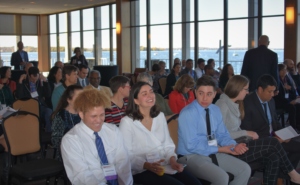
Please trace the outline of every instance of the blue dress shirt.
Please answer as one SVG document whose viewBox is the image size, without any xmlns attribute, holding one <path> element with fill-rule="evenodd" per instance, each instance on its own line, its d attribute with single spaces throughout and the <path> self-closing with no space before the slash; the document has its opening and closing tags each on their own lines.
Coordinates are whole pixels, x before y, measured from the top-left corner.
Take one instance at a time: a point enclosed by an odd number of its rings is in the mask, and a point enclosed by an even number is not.
<svg viewBox="0 0 300 185">
<path fill-rule="evenodd" d="M 205 108 L 200 105 L 195 99 L 194 101 L 183 109 L 180 113 L 178 121 L 178 139 L 177 154 L 184 155 L 195 154 L 207 156 L 211 154 L 215 154 L 219 151 L 217 146 L 209 146 L 208 141 L 206 123 L 206 113 Z M 219 145 L 223 147 L 223 146 L 236 145 L 236 141 L 231 138 L 229 133 L 226 127 L 223 122 L 223 118 L 220 110 L 218 106 L 212 104 L 208 106 L 211 126 L 211 136 L 215 136 Z"/>
<path fill-rule="evenodd" d="M 19 51 L 20 54 L 22 59 L 25 59 L 24 52 L 25 51 Z"/>
</svg>

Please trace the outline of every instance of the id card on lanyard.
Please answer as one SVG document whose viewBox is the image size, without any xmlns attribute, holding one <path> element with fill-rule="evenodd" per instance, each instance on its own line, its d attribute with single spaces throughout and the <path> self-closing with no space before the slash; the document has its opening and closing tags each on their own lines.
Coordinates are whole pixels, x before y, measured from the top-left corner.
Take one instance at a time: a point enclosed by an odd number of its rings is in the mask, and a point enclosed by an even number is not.
<svg viewBox="0 0 300 185">
<path fill-rule="evenodd" d="M 105 177 L 107 181 L 109 180 L 113 180 L 117 179 L 117 175 L 114 165 L 102 165 L 102 169 L 104 173 Z"/>
</svg>

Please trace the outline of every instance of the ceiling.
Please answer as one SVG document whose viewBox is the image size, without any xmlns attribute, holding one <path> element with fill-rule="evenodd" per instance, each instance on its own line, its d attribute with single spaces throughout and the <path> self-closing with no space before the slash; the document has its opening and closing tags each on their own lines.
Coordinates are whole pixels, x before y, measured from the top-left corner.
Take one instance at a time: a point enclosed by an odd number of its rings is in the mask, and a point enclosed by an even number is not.
<svg viewBox="0 0 300 185">
<path fill-rule="evenodd" d="M 48 14 L 60 12 L 77 9 L 81 8 L 94 6 L 109 3 L 115 2 L 115 0 L 0 0 L 0 13 L 26 14 Z"/>
</svg>

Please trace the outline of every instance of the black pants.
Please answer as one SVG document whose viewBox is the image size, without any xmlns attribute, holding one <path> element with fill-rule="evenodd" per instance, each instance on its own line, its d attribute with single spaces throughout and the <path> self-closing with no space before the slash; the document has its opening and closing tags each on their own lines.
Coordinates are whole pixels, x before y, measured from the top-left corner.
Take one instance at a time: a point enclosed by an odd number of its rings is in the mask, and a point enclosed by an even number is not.
<svg viewBox="0 0 300 185">
<path fill-rule="evenodd" d="M 289 122 L 292 127 L 295 128 L 299 130 L 300 128 L 300 104 L 293 105 L 291 104 L 287 104 L 277 103 L 276 106 L 278 108 L 284 109 L 289 115 Z"/>
<path fill-rule="evenodd" d="M 296 169 L 297 166 L 300 159 L 300 142 L 297 141 L 293 139 L 290 142 L 286 143 L 282 143 L 282 146 L 287 153 L 288 158 L 289 156 L 290 161 L 295 169 Z"/>
<path fill-rule="evenodd" d="M 140 183 L 144 185 L 201 185 L 201 182 L 194 176 L 186 170 L 182 170 L 184 171 L 180 173 L 176 173 L 175 175 L 171 175 L 165 174 L 163 176 L 159 176 L 156 174 L 152 172 L 147 170 L 147 171 L 134 175 L 133 176 L 134 183 L 140 184 L 138 183 Z"/>
</svg>

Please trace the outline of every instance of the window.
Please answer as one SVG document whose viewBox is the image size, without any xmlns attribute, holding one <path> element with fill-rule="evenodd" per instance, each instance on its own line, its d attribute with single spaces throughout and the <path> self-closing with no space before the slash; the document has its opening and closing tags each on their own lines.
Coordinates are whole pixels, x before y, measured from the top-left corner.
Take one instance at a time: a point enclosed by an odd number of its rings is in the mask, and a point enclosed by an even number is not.
<svg viewBox="0 0 300 185">
<path fill-rule="evenodd" d="M 178 59 L 182 60 L 182 24 L 174 24 L 173 27 L 173 59 L 172 64 L 174 64 L 174 59 L 176 58 L 180 58 Z M 174 65 L 170 66 L 171 67 Z"/>
<path fill-rule="evenodd" d="M 151 0 L 150 3 L 150 23 L 153 24 L 157 24 L 168 23 L 169 21 L 169 10 L 169 0 Z"/>
<path fill-rule="evenodd" d="M 94 8 L 90 8 L 88 9 L 84 9 L 83 12 L 83 30 L 93 30 L 94 28 Z"/>
<path fill-rule="evenodd" d="M 206 20 L 219 19 L 223 19 L 224 16 L 223 5 L 224 0 L 215 0 L 211 1 L 203 0 L 198 0 L 198 8 L 199 14 L 198 20 Z"/>
<path fill-rule="evenodd" d="M 67 33 L 63 33 L 59 34 L 59 45 L 60 45 L 59 49 L 60 57 L 60 61 L 64 62 L 62 63 L 67 63 L 69 62 L 68 51 L 68 38 Z"/>
<path fill-rule="evenodd" d="M 72 11 L 71 14 L 71 31 L 80 31 L 80 11 L 78 10 L 76 11 Z"/>
<path fill-rule="evenodd" d="M 28 57 L 29 61 L 38 61 L 38 36 L 22 36 L 22 41 L 24 45 L 24 51 L 28 52 Z"/>
<path fill-rule="evenodd" d="M 21 39 L 17 36 L 15 36 L 1 35 L 0 38 L 1 57 L 0 59 L 4 60 L 3 61 L 3 66 L 10 66 L 11 56 L 13 52 L 17 51 L 17 42 Z"/>
<path fill-rule="evenodd" d="M 263 0 L 263 6 L 262 4 L 263 10 L 263 16 L 272 15 L 283 15 L 284 13 L 284 0 Z"/>
<path fill-rule="evenodd" d="M 248 0 L 228 0 L 228 18 L 247 17 L 248 17 Z"/>
</svg>

